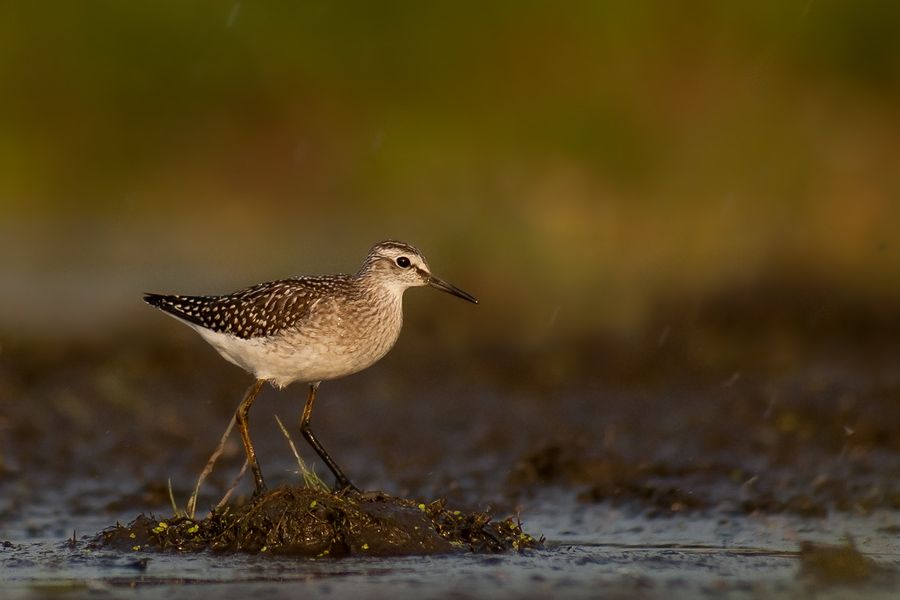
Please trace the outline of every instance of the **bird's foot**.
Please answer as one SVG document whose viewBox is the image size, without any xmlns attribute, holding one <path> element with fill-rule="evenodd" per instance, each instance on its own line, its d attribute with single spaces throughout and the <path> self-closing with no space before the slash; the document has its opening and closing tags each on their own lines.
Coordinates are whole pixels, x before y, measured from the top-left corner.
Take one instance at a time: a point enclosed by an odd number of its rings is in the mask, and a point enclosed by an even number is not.
<svg viewBox="0 0 900 600">
<path fill-rule="evenodd" d="M 252 495 L 252 500 L 256 500 L 263 497 L 267 491 L 267 486 L 263 483 L 259 482 L 261 483 L 257 483 L 256 487 Z"/>
</svg>

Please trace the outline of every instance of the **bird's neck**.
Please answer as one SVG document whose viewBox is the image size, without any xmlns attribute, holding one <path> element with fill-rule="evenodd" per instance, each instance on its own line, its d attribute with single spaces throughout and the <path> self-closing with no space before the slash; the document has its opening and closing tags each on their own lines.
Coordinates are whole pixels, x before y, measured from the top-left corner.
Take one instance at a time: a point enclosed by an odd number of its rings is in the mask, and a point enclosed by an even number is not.
<svg viewBox="0 0 900 600">
<path fill-rule="evenodd" d="M 374 272 L 361 272 L 356 275 L 355 278 L 360 290 L 366 295 L 372 297 L 377 298 L 383 302 L 402 304 L 402 297 L 406 287 L 399 283 L 384 279 Z"/>
</svg>

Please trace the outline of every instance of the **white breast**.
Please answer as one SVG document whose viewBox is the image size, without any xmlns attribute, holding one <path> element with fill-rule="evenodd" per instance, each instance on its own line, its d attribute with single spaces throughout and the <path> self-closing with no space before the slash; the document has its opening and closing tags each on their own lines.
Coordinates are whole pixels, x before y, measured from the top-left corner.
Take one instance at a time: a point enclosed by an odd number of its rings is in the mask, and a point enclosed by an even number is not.
<svg viewBox="0 0 900 600">
<path fill-rule="evenodd" d="M 346 307 L 332 300 L 323 299 L 302 323 L 275 336 L 244 339 L 225 333 L 218 333 L 194 324 L 188 323 L 227 360 L 262 379 L 267 380 L 280 388 L 296 381 L 315 382 L 339 378 L 367 368 L 384 356 L 394 345 L 402 327 L 402 294 L 386 294 L 378 304 L 367 304 L 361 311 L 358 306 Z"/>
</svg>

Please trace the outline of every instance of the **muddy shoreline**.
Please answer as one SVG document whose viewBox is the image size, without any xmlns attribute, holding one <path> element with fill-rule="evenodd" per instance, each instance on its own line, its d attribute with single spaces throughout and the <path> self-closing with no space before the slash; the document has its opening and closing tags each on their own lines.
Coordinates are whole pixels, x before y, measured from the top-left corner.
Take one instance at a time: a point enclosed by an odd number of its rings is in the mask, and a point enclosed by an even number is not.
<svg viewBox="0 0 900 600">
<path fill-rule="evenodd" d="M 548 593 L 564 590 L 577 597 L 601 589 L 693 594 L 711 590 L 766 590 L 776 595 L 847 586 L 868 597 L 895 592 L 900 556 L 900 354 L 887 326 L 883 337 L 859 318 L 852 323 L 860 338 L 830 334 L 820 338 L 769 326 L 735 330 L 723 318 L 695 318 L 690 336 L 680 322 L 660 320 L 660 331 L 627 344 L 604 338 L 512 350 L 431 348 L 427 364 L 419 358 L 415 338 L 374 369 L 322 387 L 315 427 L 318 434 L 359 487 L 417 501 L 403 508 L 415 528 L 434 498 L 445 498 L 450 515 L 467 520 L 469 531 L 521 521 L 525 533 L 546 544 L 523 554 L 508 542 L 500 555 L 473 553 L 479 542 L 450 552 L 489 587 L 470 588 L 463 581 L 444 577 L 443 543 L 431 538 L 429 565 L 409 571 L 400 553 L 377 526 L 368 538 L 334 535 L 334 528 L 316 530 L 334 544 L 309 544 L 303 552 L 318 565 L 337 556 L 355 576 L 341 583 L 325 572 L 322 588 L 348 590 L 357 584 L 370 591 L 395 578 L 417 585 L 477 596 L 480 589 L 506 590 L 508 597 L 529 595 L 516 585 L 490 589 L 491 570 L 503 565 Z M 191 336 L 131 332 L 123 337 L 144 340 L 136 347 L 118 337 L 66 342 L 11 340 L 3 344 L 0 381 L 0 538 L 7 541 L 0 558 L 24 598 L 49 577 L 46 565 L 77 562 L 74 578 L 104 586 L 146 580 L 164 588 L 170 579 L 201 582 L 188 566 L 215 559 L 234 568 L 251 559 L 235 547 L 253 548 L 262 582 L 284 581 L 284 560 L 308 560 L 268 551 L 268 538 L 223 544 L 224 552 L 150 552 L 169 535 L 184 534 L 199 523 L 173 520 L 172 500 L 183 505 L 245 388 L 247 378 Z M 303 390 L 263 391 L 250 422 L 263 470 L 276 489 L 295 489 L 301 481 L 296 462 L 272 415 L 296 430 Z M 245 457 L 234 436 L 198 497 L 198 511 L 206 515 L 232 485 Z M 300 494 L 295 515 L 319 526 L 335 522 L 341 510 L 309 510 L 313 499 Z M 119 520 L 119 545 L 98 545 L 96 535 Z M 232 507 L 250 506 L 250 482 L 241 482 Z M 251 592 L 258 583 L 237 584 L 238 570 L 214 576 Z M 301 443 L 297 446 L 314 470 L 316 457 Z M 621 569 L 653 574 L 621 576 Z M 377 576 L 371 570 L 371 560 L 380 560 Z"/>
</svg>

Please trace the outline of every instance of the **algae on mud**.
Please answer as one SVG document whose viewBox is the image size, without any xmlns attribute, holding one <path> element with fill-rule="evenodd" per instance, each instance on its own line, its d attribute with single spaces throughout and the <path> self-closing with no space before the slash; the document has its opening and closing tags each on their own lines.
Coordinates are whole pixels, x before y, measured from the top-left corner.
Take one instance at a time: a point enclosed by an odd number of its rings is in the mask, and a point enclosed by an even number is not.
<svg viewBox="0 0 900 600">
<path fill-rule="evenodd" d="M 881 580 L 889 581 L 895 577 L 894 570 L 879 564 L 857 549 L 853 541 L 850 540 L 841 545 L 826 545 L 806 541 L 801 544 L 799 555 L 801 565 L 799 576 L 820 585 L 861 584 L 877 583 Z"/>
<path fill-rule="evenodd" d="M 362 493 L 348 492 L 333 493 L 318 489 L 298 487 L 281 487 L 254 498 L 247 504 L 216 509 L 206 519 L 194 520 L 183 516 L 160 520 L 141 515 L 127 525 L 118 524 L 97 535 L 93 543 L 99 547 L 111 547 L 125 551 L 211 551 L 284 554 L 312 557 L 424 555 L 465 551 L 491 553 L 512 550 L 520 551 L 541 546 L 543 539 L 536 539 L 523 531 L 519 522 L 511 517 L 495 523 L 487 513 L 449 510 L 442 499 L 426 504 L 377 492 Z"/>
</svg>

